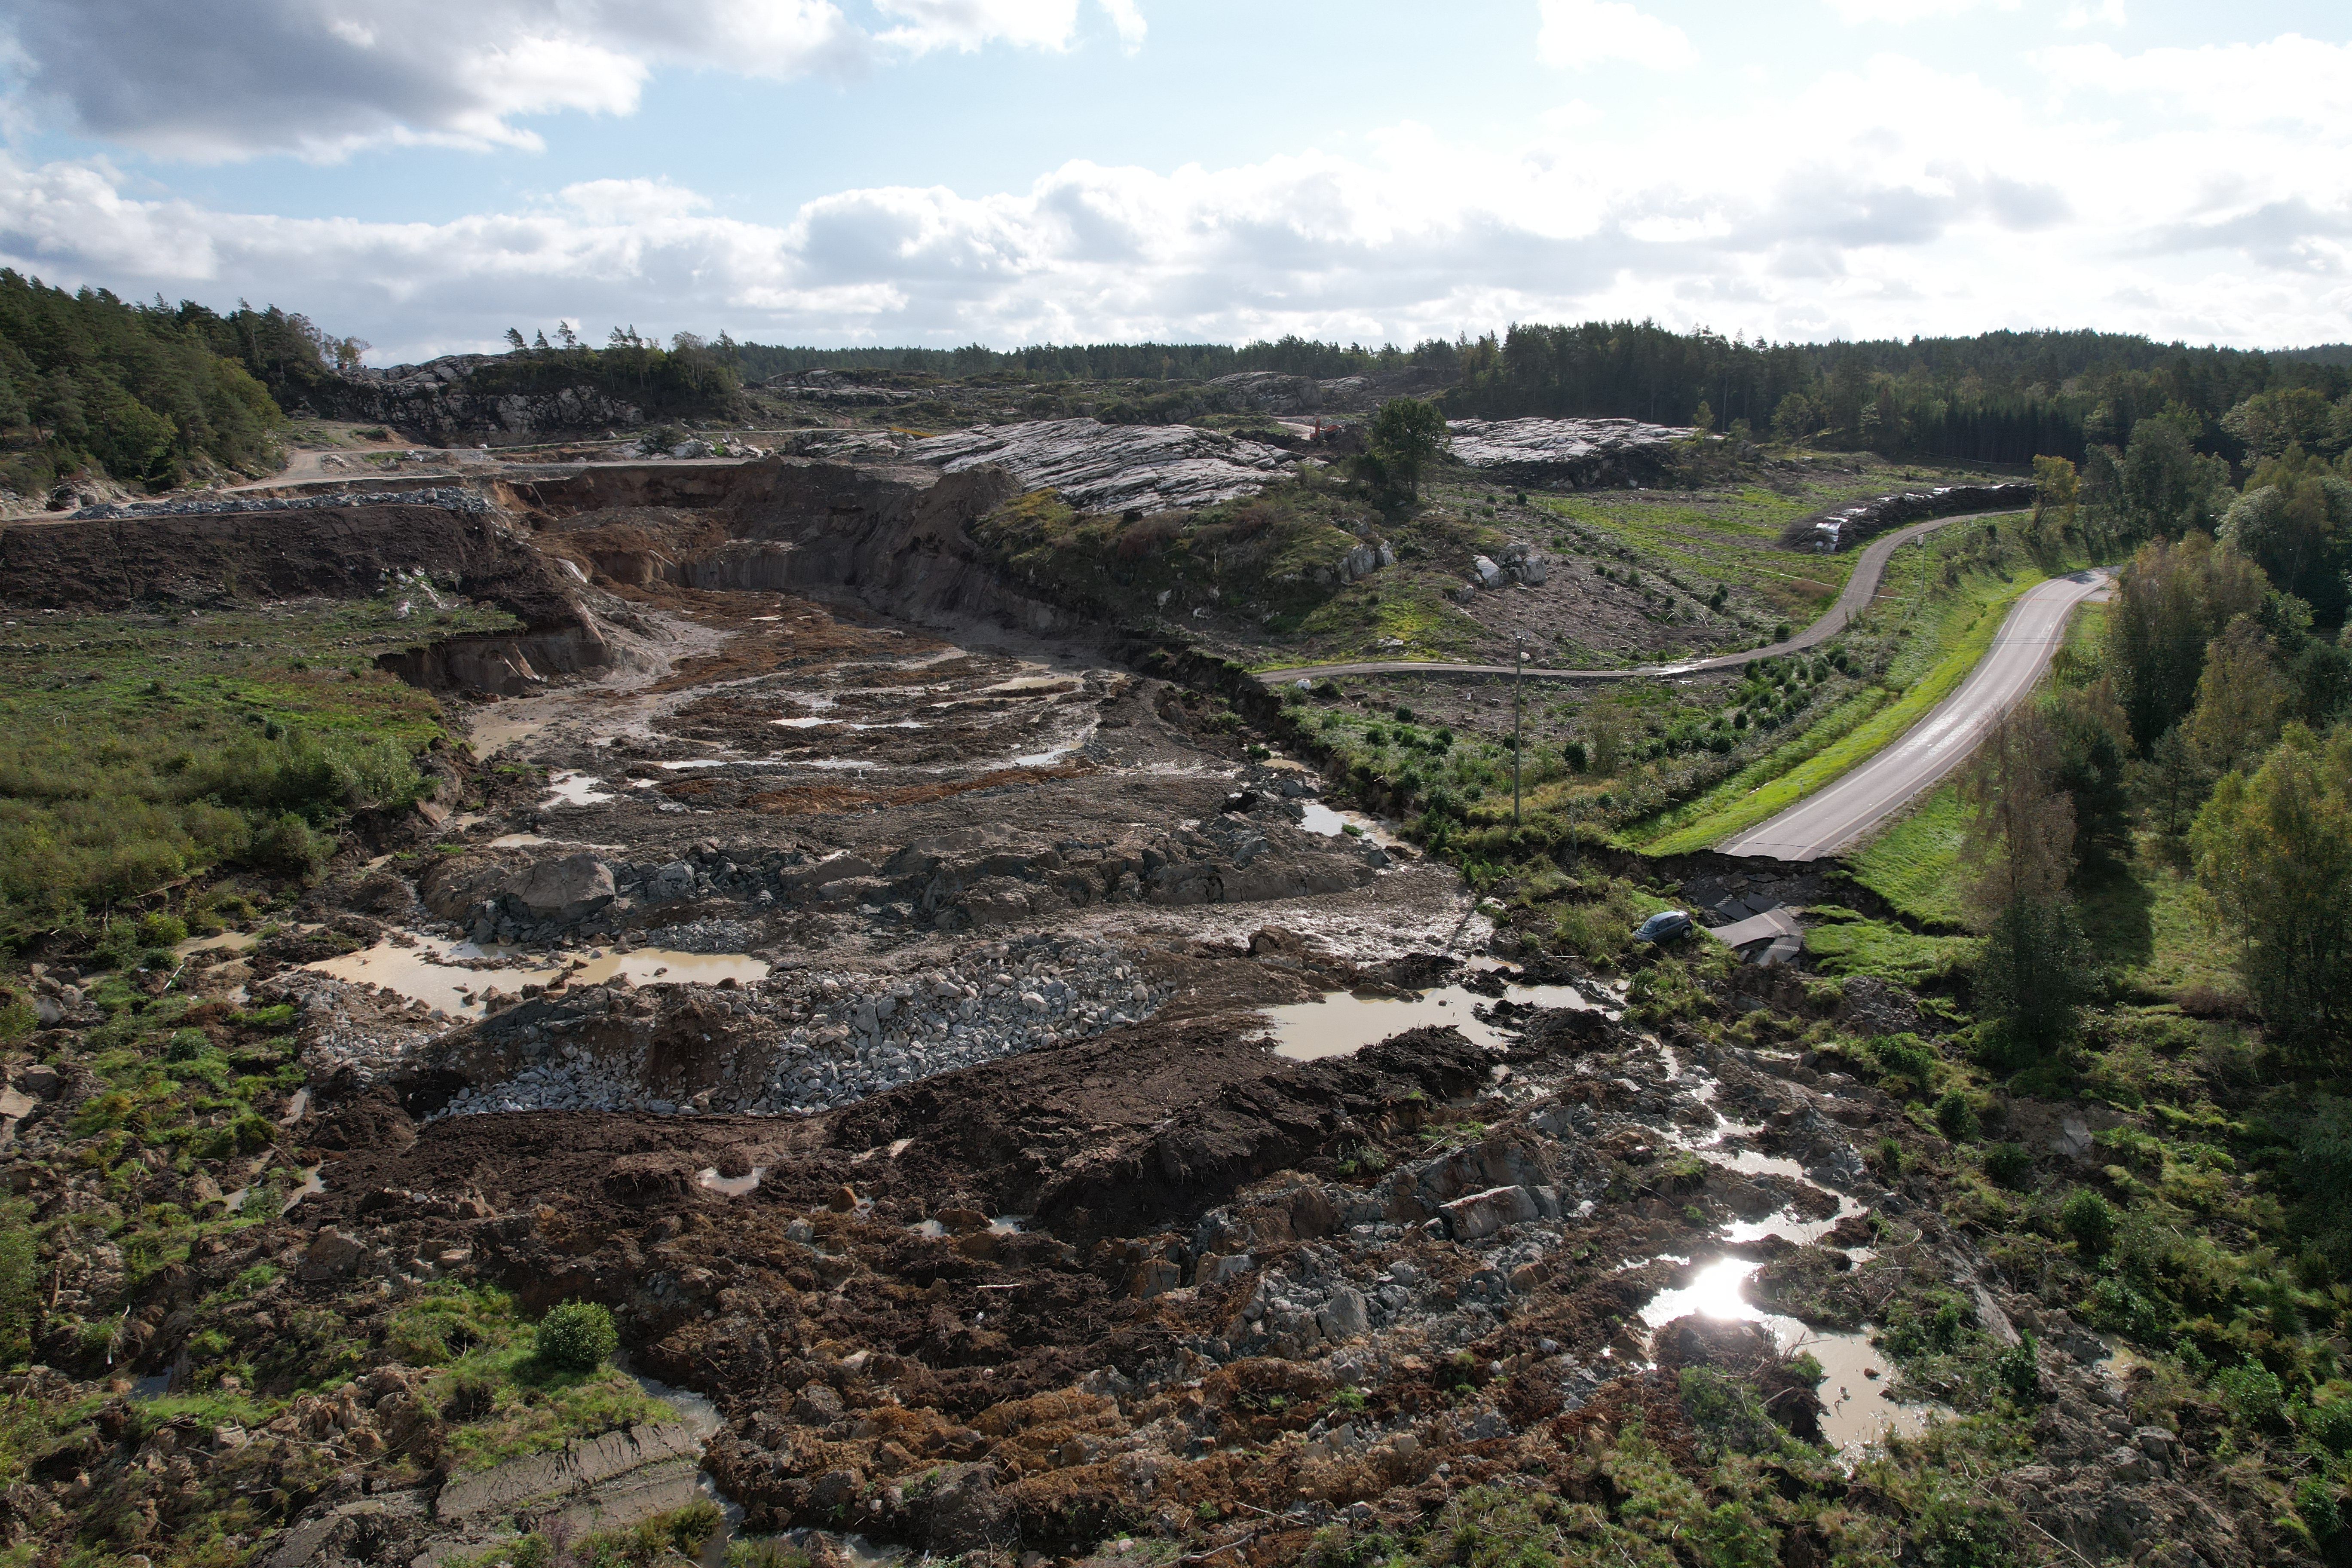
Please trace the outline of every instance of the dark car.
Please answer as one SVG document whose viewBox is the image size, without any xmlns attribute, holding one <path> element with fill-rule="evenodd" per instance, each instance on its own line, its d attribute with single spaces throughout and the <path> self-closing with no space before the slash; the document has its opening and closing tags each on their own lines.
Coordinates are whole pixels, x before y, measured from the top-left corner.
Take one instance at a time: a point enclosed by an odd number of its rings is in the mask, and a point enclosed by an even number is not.
<svg viewBox="0 0 2352 1568">
<path fill-rule="evenodd" d="M 1661 944 L 1680 939 L 1691 929 L 1692 921 L 1685 911 L 1676 910 L 1661 911 L 1648 918 L 1633 933 L 1634 940 Z"/>
</svg>

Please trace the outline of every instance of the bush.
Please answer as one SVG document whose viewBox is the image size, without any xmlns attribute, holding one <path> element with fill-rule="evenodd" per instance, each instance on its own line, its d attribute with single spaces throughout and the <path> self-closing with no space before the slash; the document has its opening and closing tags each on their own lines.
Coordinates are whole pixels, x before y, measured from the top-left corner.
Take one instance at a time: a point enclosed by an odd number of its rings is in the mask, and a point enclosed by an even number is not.
<svg viewBox="0 0 2352 1568">
<path fill-rule="evenodd" d="M 2042 1387 L 2038 1366 L 2037 1342 L 2030 1331 L 2021 1331 L 2018 1343 L 2000 1353 L 1995 1369 L 2003 1384 L 2020 1404 L 2031 1404 L 2039 1399 Z"/>
<path fill-rule="evenodd" d="M 149 913 L 140 921 L 138 931 L 139 939 L 143 946 L 157 948 L 170 948 L 185 940 L 188 934 L 185 923 L 177 917 L 164 912 Z"/>
<path fill-rule="evenodd" d="M 2305 1436 L 2314 1444 L 2338 1456 L 2352 1455 L 2352 1398 L 2327 1400 L 2305 1408 L 2300 1414 L 2299 1425 Z"/>
<path fill-rule="evenodd" d="M 618 1334 L 610 1311 L 600 1304 L 570 1301 L 550 1310 L 538 1328 L 534 1340 L 534 1353 L 539 1361 L 560 1371 L 591 1373 L 604 1364 L 618 1349 Z"/>
<path fill-rule="evenodd" d="M 2257 1361 L 2248 1360 L 2238 1366 L 2220 1369 L 2212 1376 L 2213 1388 L 2250 1426 L 2266 1429 L 2277 1426 L 2284 1410 L 2284 1389 L 2278 1375 Z"/>
<path fill-rule="evenodd" d="M 1945 1092 L 1936 1102 L 1934 1113 L 1937 1126 L 1947 1138 L 1955 1142 L 1973 1141 L 1979 1133 L 1980 1128 L 1976 1110 L 1964 1091 L 1955 1089 Z"/>
<path fill-rule="evenodd" d="M 1934 1049 L 1911 1033 L 1899 1033 L 1876 1038 L 1868 1045 L 1868 1053 L 1879 1070 L 1881 1089 L 1903 1088 L 1908 1098 L 1923 1098 L 1931 1085 L 1937 1058 Z"/>
<path fill-rule="evenodd" d="M 2031 1154 L 2021 1143 L 2011 1142 L 1995 1144 L 1985 1152 L 1984 1167 L 1987 1176 L 1998 1185 L 2012 1190 L 2022 1190 L 2030 1181 L 2033 1173 L 2033 1162 Z"/>
<path fill-rule="evenodd" d="M 2078 1189 L 2065 1203 L 2060 1213 L 2061 1226 L 2084 1253 L 2102 1254 L 2112 1242 L 2118 1226 L 2116 1211 L 2104 1196 L 2088 1189 Z"/>
<path fill-rule="evenodd" d="M 2324 1542 L 2336 1534 L 2341 1525 L 2340 1510 L 2334 1489 L 2322 1476 L 2306 1476 L 2298 1482 L 2294 1497 L 2294 1508 L 2315 1540 Z"/>
</svg>

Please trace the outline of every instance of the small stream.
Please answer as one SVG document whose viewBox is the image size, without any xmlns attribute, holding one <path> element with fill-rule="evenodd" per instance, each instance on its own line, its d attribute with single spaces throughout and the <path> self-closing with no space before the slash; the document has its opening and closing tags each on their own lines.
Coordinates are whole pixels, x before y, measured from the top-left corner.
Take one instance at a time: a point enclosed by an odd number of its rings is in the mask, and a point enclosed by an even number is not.
<svg viewBox="0 0 2352 1568">
<path fill-rule="evenodd" d="M 1728 1254 L 1709 1257 L 1703 1249 L 1693 1257 L 1673 1256 L 1657 1260 L 1696 1266 L 1685 1283 L 1660 1290 L 1640 1308 L 1639 1317 L 1654 1331 L 1686 1315 L 1755 1322 L 1769 1330 L 1782 1354 L 1809 1353 L 1821 1364 L 1823 1437 L 1850 1459 L 1890 1436 L 1916 1436 L 1933 1417 L 1952 1414 L 1934 1402 L 1896 1402 L 1895 1368 L 1874 1346 L 1873 1324 L 1855 1331 L 1817 1330 L 1790 1316 L 1765 1311 L 1748 1300 L 1746 1289 L 1763 1264 Z M 1670 1082 L 1688 1084 L 1690 1095 L 1718 1118 L 1713 1129 L 1697 1136 L 1670 1125 L 1664 1134 L 1668 1142 L 1722 1169 L 1743 1175 L 1769 1175 L 1834 1199 L 1835 1210 L 1825 1218 L 1807 1218 L 1794 1204 L 1756 1221 L 1733 1220 L 1717 1228 L 1715 1241 L 1731 1246 L 1776 1236 L 1799 1246 L 1819 1246 L 1843 1220 L 1870 1212 L 1850 1195 L 1812 1178 L 1799 1161 L 1748 1149 L 1726 1150 L 1723 1144 L 1763 1131 L 1759 1124 L 1737 1121 L 1714 1110 L 1717 1079 L 1661 1045 Z M 1841 1248 L 1857 1266 L 1876 1257 L 1872 1247 Z"/>
</svg>

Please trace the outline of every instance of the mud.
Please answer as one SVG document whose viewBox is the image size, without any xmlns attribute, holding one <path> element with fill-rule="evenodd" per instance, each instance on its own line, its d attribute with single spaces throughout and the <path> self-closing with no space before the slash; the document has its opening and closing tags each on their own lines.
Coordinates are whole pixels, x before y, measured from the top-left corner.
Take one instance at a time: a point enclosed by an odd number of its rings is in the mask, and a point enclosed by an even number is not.
<svg viewBox="0 0 2352 1568">
<path fill-rule="evenodd" d="M 791 461 L 510 480 L 477 550 L 618 653 L 580 674 L 445 647 L 407 661 L 475 722 L 471 810 L 408 825 L 400 854 L 341 861 L 291 929 L 247 950 L 191 952 L 188 986 L 290 1005 L 309 1097 L 282 1110 L 306 1179 L 255 1250 L 190 1262 L 184 1302 L 265 1256 L 310 1300 L 364 1322 L 453 1281 L 499 1285 L 532 1313 L 571 1299 L 611 1307 L 635 1373 L 687 1421 L 597 1435 L 569 1457 L 499 1480 L 385 1460 L 367 1481 L 383 1523 L 361 1528 L 348 1488 L 301 1500 L 271 1562 L 419 1560 L 496 1542 L 518 1522 L 625 1518 L 692 1493 L 697 1463 L 740 1534 L 793 1531 L 832 1562 L 845 1536 L 895 1552 L 1082 1557 L 1136 1535 L 1258 1564 L 1297 1559 L 1321 1528 L 1417 1527 L 1449 1497 L 1482 1482 L 1594 1487 L 1593 1454 L 1634 1428 L 1695 1474 L 1699 1436 L 1677 1391 L 1684 1367 L 1726 1368 L 1763 1392 L 1779 1427 L 1853 1458 L 1935 1415 L 1872 1336 L 1926 1291 L 1973 1300 L 1985 1335 L 2025 1311 L 1912 1177 L 1887 1185 L 1860 1151 L 1921 1138 L 1900 1107 L 1790 1052 L 1722 1046 L 1627 1011 L 1627 992 L 1559 959 L 1511 970 L 1483 955 L 1494 930 L 1458 878 L 1335 800 L 1213 697 L 1134 668 L 987 577 L 959 526 L 1007 479 Z M 427 1455 L 449 1414 L 412 1413 L 412 1372 L 380 1366 L 316 1424 L 375 1434 L 363 1454 Z M 2059 1396 L 2105 1402 L 2096 1340 L 2067 1351 L 2062 1324 L 2042 1367 Z M 143 1317 L 128 1365 L 168 1369 L 201 1320 Z M 2246 1561 L 2217 1525 L 2197 1539 L 2208 1563 Z M 1900 1022 L 1906 998 L 1858 994 L 1872 1018 Z M 1787 981 L 1750 1004 L 1798 1012 L 1803 992 Z M 2151 1474 L 2147 1508 L 2178 1510 L 2179 1488 Z M 237 1335 L 295 1320 L 239 1310 Z M 508 1497 L 500 1520 L 457 1502 Z"/>
</svg>

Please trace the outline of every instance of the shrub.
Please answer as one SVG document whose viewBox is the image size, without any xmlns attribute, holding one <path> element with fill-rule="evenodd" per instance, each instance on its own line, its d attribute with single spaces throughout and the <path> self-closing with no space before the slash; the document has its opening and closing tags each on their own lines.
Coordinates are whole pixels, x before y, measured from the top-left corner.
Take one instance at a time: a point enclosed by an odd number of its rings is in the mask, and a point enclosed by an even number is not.
<svg viewBox="0 0 2352 1568">
<path fill-rule="evenodd" d="M 2078 1189 L 2066 1202 L 2061 1210 L 2060 1221 L 2063 1227 L 2083 1251 L 2092 1254 L 2103 1253 L 2112 1242 L 2117 1227 L 2117 1216 L 2113 1207 L 2103 1195 L 2088 1189 Z"/>
<path fill-rule="evenodd" d="M 2031 1179 L 2034 1168 L 2032 1155 L 2021 1143 L 2010 1142 L 1995 1144 L 1985 1152 L 1984 1167 L 1987 1176 L 1998 1185 L 2013 1190 L 2021 1190 Z"/>
<path fill-rule="evenodd" d="M 570 1301 L 550 1310 L 538 1328 L 534 1340 L 534 1353 L 541 1362 L 558 1370 L 581 1373 L 593 1372 L 606 1363 L 618 1348 L 618 1334 L 610 1311 L 600 1304 Z"/>
<path fill-rule="evenodd" d="M 2213 1387 L 2250 1426 L 2263 1428 L 2274 1427 L 2281 1420 L 2284 1407 L 2284 1388 L 2276 1373 L 2251 1358 L 2238 1366 L 2220 1369 L 2212 1376 Z"/>
<path fill-rule="evenodd" d="M 138 935 L 142 945 L 156 948 L 170 948 L 185 940 L 188 934 L 185 923 L 179 918 L 165 912 L 155 912 L 144 916 L 139 923 Z"/>
<path fill-rule="evenodd" d="M 2298 1424 L 2305 1436 L 2317 1446 L 2338 1456 L 2352 1455 L 2352 1397 L 2324 1401 L 2298 1411 Z"/>
<path fill-rule="evenodd" d="M 2030 1331 L 2021 1331 L 2018 1343 L 2001 1352 L 1997 1361 L 1996 1371 L 2002 1384 L 2020 1404 L 2029 1404 L 2038 1400 L 2041 1391 L 2036 1340 Z"/>
<path fill-rule="evenodd" d="M 1954 1089 L 1945 1092 L 1935 1103 L 1934 1113 L 1937 1127 L 1947 1138 L 1956 1142 L 1973 1141 L 1981 1131 L 1976 1110 L 1964 1091 Z"/>
<path fill-rule="evenodd" d="M 1868 1045 L 1869 1055 L 1879 1070 L 1881 1087 L 1906 1087 L 1911 1098 L 1923 1097 L 1930 1086 L 1937 1056 L 1932 1048 L 1910 1033 L 1899 1033 L 1876 1038 Z"/>
<path fill-rule="evenodd" d="M 2315 1538 L 2324 1543 L 2337 1531 L 2341 1525 L 2340 1510 L 2334 1489 L 2322 1476 L 2306 1476 L 2298 1482 L 2294 1496 L 2294 1508 Z"/>
</svg>

